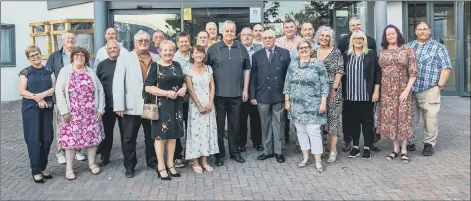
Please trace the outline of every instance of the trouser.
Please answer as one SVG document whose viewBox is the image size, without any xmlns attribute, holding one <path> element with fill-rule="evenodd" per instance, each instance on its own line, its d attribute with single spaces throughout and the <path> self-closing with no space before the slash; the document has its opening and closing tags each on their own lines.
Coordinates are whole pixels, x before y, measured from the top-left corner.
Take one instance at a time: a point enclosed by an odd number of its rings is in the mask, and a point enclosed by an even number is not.
<svg viewBox="0 0 471 201">
<path fill-rule="evenodd" d="M 225 156 L 224 136 L 225 132 L 225 120 L 227 114 L 228 126 L 228 138 L 229 152 L 231 156 L 240 156 L 240 153 L 237 148 L 238 148 L 240 137 L 239 131 L 240 115 L 242 101 L 242 97 L 224 97 L 216 96 L 215 99 L 217 125 L 218 139 L 219 153 L 215 155 L 218 158 L 224 158 Z"/>
<path fill-rule="evenodd" d="M 323 152 L 322 138 L 320 129 L 320 125 L 314 124 L 310 124 L 300 123 L 294 122 L 296 127 L 298 139 L 300 146 L 301 150 L 305 151 L 310 149 L 312 154 L 322 154 Z"/>
<path fill-rule="evenodd" d="M 373 113 L 374 103 L 365 101 L 351 101 L 345 100 L 343 110 L 343 117 L 345 118 L 343 122 L 344 126 L 343 127 L 343 131 L 345 136 L 349 136 L 353 141 L 353 146 L 359 146 L 360 133 L 363 133 L 364 143 L 364 147 L 369 147 L 373 141 L 373 134 L 374 118 Z"/>
<path fill-rule="evenodd" d="M 148 167 L 155 168 L 157 167 L 157 160 L 156 153 L 154 147 L 154 140 L 151 136 L 151 121 L 146 119 L 142 119 L 140 115 L 127 115 L 125 114 L 122 119 L 123 135 L 123 142 L 122 140 L 124 158 L 123 162 L 125 169 L 134 169 L 137 163 L 136 150 L 136 141 L 138 132 L 141 125 L 142 124 L 144 132 L 145 142 L 146 163 Z"/>
<path fill-rule="evenodd" d="M 252 105 L 249 101 L 242 103 L 240 117 L 240 142 L 239 146 L 244 148 L 247 142 L 247 137 L 248 133 L 247 122 L 248 117 L 250 116 L 250 132 L 251 138 L 253 145 L 262 145 L 262 134 L 260 114 L 256 105 Z"/>
<path fill-rule="evenodd" d="M 61 116 L 57 106 L 55 105 L 54 104 L 53 117 L 53 126 L 54 132 L 53 130 L 54 137 L 56 140 L 56 145 L 57 149 L 56 156 L 63 155 L 64 157 L 65 153 L 65 150 L 62 148 L 61 147 L 58 140 L 57 140 L 60 135 L 61 121 Z"/>
<path fill-rule="evenodd" d="M 53 139 L 54 136 L 53 131 L 53 109 L 39 109 L 36 105 L 23 111 L 22 112 L 24 138 L 27 146 L 30 162 L 32 174 L 35 175 L 39 174 L 46 169 L 48 161 L 48 157 Z"/>
<path fill-rule="evenodd" d="M 440 101 L 440 92 L 435 86 L 423 92 L 412 93 L 412 128 L 415 134 L 418 129 L 419 125 L 420 116 L 422 116 L 424 123 L 424 138 L 423 143 L 428 143 L 435 147 L 436 143 L 438 134 L 438 114 L 441 106 Z M 415 137 L 410 139 L 410 143 L 415 143 Z"/>
<path fill-rule="evenodd" d="M 101 160 L 104 161 L 109 161 L 111 153 L 113 141 L 114 128 L 115 126 L 116 120 L 118 121 L 118 125 L 120 133 L 121 145 L 122 151 L 124 150 L 123 147 L 123 138 L 122 117 L 119 116 L 114 112 L 112 107 L 107 107 L 106 109 L 105 107 L 105 112 L 102 119 L 103 120 L 103 124 L 105 136 L 105 138 L 100 145 L 102 150 L 101 155 Z"/>
<path fill-rule="evenodd" d="M 266 104 L 258 103 L 257 105 L 262 127 L 262 137 L 264 149 L 264 154 L 269 155 L 274 153 L 277 154 L 282 154 L 282 144 L 284 144 L 285 120 L 287 116 L 284 107 L 284 103 Z"/>
<path fill-rule="evenodd" d="M 176 145 L 174 153 L 174 159 L 184 159 L 183 154 L 184 154 L 184 150 L 182 146 L 181 139 L 179 138 L 177 139 L 176 140 Z M 186 138 L 186 134 L 188 121 L 188 110 L 189 104 L 188 102 L 184 102 L 183 105 L 183 117 L 185 124 L 185 133 L 184 138 Z"/>
</svg>

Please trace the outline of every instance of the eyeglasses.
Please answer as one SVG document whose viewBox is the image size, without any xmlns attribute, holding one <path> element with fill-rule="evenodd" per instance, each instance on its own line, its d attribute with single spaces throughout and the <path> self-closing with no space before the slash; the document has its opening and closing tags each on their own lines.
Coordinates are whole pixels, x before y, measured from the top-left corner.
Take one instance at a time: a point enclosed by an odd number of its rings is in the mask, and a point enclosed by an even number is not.
<svg viewBox="0 0 471 201">
<path fill-rule="evenodd" d="M 33 54 L 28 56 L 28 58 L 38 57 L 42 55 L 38 52 L 38 53 Z"/>
<path fill-rule="evenodd" d="M 268 39 L 270 40 L 274 38 L 273 36 L 269 36 L 267 37 L 263 37 L 261 38 L 265 40 Z"/>
<path fill-rule="evenodd" d="M 428 28 L 425 28 L 421 29 L 415 29 L 418 31 L 428 31 L 430 29 Z"/>
<path fill-rule="evenodd" d="M 356 40 L 364 40 L 364 38 L 362 37 L 357 37 L 352 39 Z"/>
<path fill-rule="evenodd" d="M 138 40 L 136 41 L 140 44 L 145 44 L 150 43 L 150 41 L 146 39 L 140 39 L 142 40 Z"/>
<path fill-rule="evenodd" d="M 79 54 L 75 54 L 74 57 L 79 58 L 83 58 L 86 56 L 84 54 L 78 53 Z"/>
<path fill-rule="evenodd" d="M 247 37 L 251 36 L 251 34 L 240 34 L 242 35 L 240 36 Z"/>
<path fill-rule="evenodd" d="M 312 47 L 306 46 L 303 46 L 299 47 L 299 50 L 308 50 Z"/>
</svg>

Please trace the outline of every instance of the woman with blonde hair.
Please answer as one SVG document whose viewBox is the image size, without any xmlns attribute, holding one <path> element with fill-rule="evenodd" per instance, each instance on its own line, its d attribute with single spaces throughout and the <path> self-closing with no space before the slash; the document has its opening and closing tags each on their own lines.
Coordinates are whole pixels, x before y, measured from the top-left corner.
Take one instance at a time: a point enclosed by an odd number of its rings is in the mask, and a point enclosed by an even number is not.
<svg viewBox="0 0 471 201">
<path fill-rule="evenodd" d="M 364 142 L 364 149 L 362 159 L 369 160 L 371 157 L 370 147 L 373 141 L 373 128 L 374 120 L 373 113 L 374 103 L 378 101 L 379 97 L 379 92 L 381 81 L 381 71 L 378 64 L 378 58 L 375 51 L 368 48 L 366 35 L 361 31 L 354 31 L 351 36 L 349 46 L 347 53 L 343 55 L 345 76 L 343 76 L 342 83 L 344 101 L 343 110 L 343 134 L 353 138 L 353 148 L 348 155 L 349 158 L 354 158 L 360 155 L 359 142 L 360 134 L 363 134 Z"/>
</svg>

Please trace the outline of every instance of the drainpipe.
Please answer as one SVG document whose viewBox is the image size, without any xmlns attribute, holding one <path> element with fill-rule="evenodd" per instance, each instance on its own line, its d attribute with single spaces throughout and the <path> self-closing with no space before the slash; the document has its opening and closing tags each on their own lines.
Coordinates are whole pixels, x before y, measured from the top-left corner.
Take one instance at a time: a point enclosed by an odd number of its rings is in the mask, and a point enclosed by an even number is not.
<svg viewBox="0 0 471 201">
<path fill-rule="evenodd" d="M 383 30 L 387 25 L 387 1 L 375 1 L 375 36 L 377 45 L 377 49 L 381 49 L 380 43 L 381 43 L 382 38 Z"/>
<path fill-rule="evenodd" d="M 106 44 L 104 36 L 107 28 L 107 10 L 106 1 L 94 1 L 94 52 L 95 54 L 98 50 L 98 49 L 102 47 Z"/>
</svg>

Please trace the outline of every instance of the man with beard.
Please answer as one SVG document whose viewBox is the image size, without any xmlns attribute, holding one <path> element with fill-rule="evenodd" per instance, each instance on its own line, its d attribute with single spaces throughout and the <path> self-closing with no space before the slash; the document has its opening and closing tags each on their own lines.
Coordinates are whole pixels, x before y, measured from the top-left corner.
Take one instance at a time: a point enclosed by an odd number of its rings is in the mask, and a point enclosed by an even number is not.
<svg viewBox="0 0 471 201">
<path fill-rule="evenodd" d="M 160 56 L 149 52 L 150 40 L 150 36 L 146 31 L 139 30 L 134 36 L 134 43 L 135 49 L 124 56 L 118 57 L 112 87 L 114 111 L 122 118 L 123 136 L 123 163 L 126 170 L 125 177 L 130 178 L 135 177 L 134 169 L 137 164 L 136 149 L 136 141 L 138 132 L 141 125 L 143 126 L 145 141 L 146 162 L 148 167 L 153 169 L 157 169 L 157 159 L 154 147 L 154 139 L 151 138 L 151 120 L 141 118 L 142 113 L 145 100 L 150 100 L 156 97 L 150 96 L 144 92 L 144 84 L 150 67 L 153 62 L 159 61 Z"/>
<path fill-rule="evenodd" d="M 259 44 L 263 46 L 262 34 L 264 31 L 264 27 L 260 24 L 256 24 L 253 28 L 253 44 Z"/>
<path fill-rule="evenodd" d="M 209 47 L 207 53 L 207 64 L 213 68 L 215 85 L 215 101 L 218 135 L 218 143 L 220 153 L 216 155 L 216 165 L 220 166 L 224 165 L 225 150 L 224 141 L 224 133 L 226 113 L 228 118 L 228 139 L 230 158 L 239 163 L 244 163 L 245 161 L 242 157 L 238 149 L 240 135 L 239 130 L 241 105 L 248 100 L 248 87 L 250 76 L 250 68 L 251 68 L 249 55 L 245 47 L 235 40 L 236 25 L 233 21 L 227 20 L 223 26 L 223 40 Z"/>
</svg>

